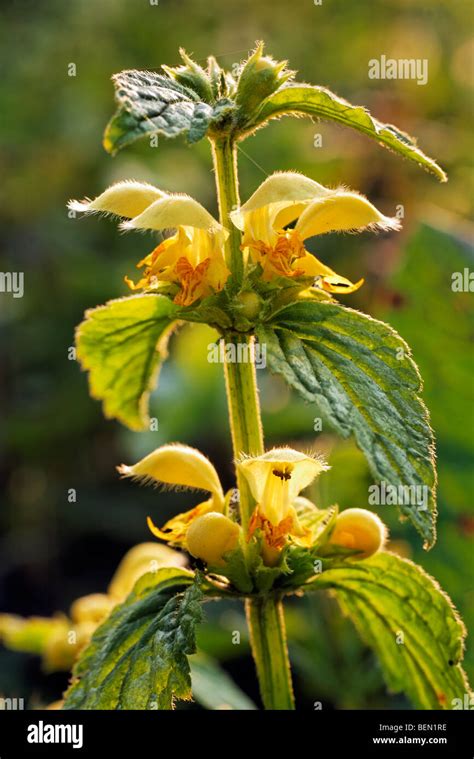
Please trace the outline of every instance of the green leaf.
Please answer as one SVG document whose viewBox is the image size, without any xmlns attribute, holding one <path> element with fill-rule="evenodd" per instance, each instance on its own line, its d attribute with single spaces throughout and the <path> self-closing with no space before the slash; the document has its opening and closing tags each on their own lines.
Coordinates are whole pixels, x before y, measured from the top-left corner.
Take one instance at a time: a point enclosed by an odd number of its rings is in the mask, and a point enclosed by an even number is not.
<svg viewBox="0 0 474 759">
<path fill-rule="evenodd" d="M 271 370 L 280 374 L 307 400 L 315 402 L 332 427 L 344 437 L 354 435 L 357 443 L 366 456 L 373 476 L 378 480 L 397 488 L 403 487 L 397 505 L 402 515 L 409 518 L 424 538 L 426 548 L 434 543 L 436 535 L 435 527 L 436 507 L 435 498 L 436 480 L 434 443 L 427 410 L 420 397 L 421 379 L 407 345 L 391 327 L 366 315 L 338 304 L 308 301 L 291 304 L 277 312 L 270 324 L 258 327 L 256 331 L 259 340 L 266 345 L 267 359 Z"/>
<path fill-rule="evenodd" d="M 97 630 L 73 669 L 73 683 L 66 695 L 64 709 L 96 709 L 119 710 L 172 709 L 175 699 L 191 699 L 191 682 L 188 655 L 195 653 L 195 627 L 202 619 L 201 604 L 202 593 L 192 574 L 184 569 L 166 568 L 142 576 L 124 603 L 116 607 L 108 618 Z"/>
<path fill-rule="evenodd" d="M 384 677 L 390 690 L 394 692 L 405 692 L 417 709 L 448 709 L 459 708 L 469 690 L 469 685 L 461 665 L 465 633 L 465 628 L 449 598 L 423 569 L 410 561 L 389 553 L 380 553 L 365 561 L 350 563 L 325 571 L 305 586 L 308 590 L 332 589 L 343 610 L 351 619 L 365 643 L 373 649 L 380 661 Z"/>
<path fill-rule="evenodd" d="M 83 369 L 88 370 L 91 396 L 102 401 L 106 418 L 115 418 L 134 430 L 144 429 L 148 424 L 147 404 L 150 391 L 156 382 L 160 363 L 166 356 L 166 345 L 178 308 L 165 296 L 147 294 L 113 300 L 102 306 L 87 311 L 85 320 L 77 327 L 76 335 L 77 357 Z"/>
<path fill-rule="evenodd" d="M 241 710 L 255 710 L 256 706 L 221 667 L 216 660 L 204 654 L 200 653 L 190 658 L 193 697 L 207 709 L 216 710 L 226 709 Z"/>
<path fill-rule="evenodd" d="M 189 142 L 196 142 L 205 135 L 213 113 L 212 107 L 201 100 L 195 91 L 166 76 L 152 72 L 130 70 L 114 75 L 113 80 L 116 90 L 116 99 L 119 105 L 117 113 L 113 116 L 106 129 L 103 142 L 106 150 L 113 154 L 141 137 L 150 134 L 162 134 L 170 139 L 185 133 Z"/>
<path fill-rule="evenodd" d="M 333 121 L 352 128 L 362 133 L 402 156 L 415 162 L 433 174 L 441 181 L 447 181 L 446 174 L 433 159 L 427 156 L 418 148 L 415 139 L 391 125 L 382 123 L 372 117 L 365 107 L 353 105 L 323 87 L 304 84 L 291 83 L 282 87 L 265 99 L 248 127 L 250 131 L 266 122 L 267 120 L 287 114 L 303 114 Z"/>
</svg>

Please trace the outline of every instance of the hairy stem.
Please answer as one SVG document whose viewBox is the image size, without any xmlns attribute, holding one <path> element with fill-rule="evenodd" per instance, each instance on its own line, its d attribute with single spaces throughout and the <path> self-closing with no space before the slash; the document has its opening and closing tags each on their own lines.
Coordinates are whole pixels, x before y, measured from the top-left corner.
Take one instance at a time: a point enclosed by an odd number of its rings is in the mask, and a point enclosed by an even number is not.
<svg viewBox="0 0 474 759">
<path fill-rule="evenodd" d="M 262 700 L 266 709 L 279 710 L 294 710 L 294 700 L 291 679 L 291 675 L 287 649 L 285 625 L 282 600 L 271 597 L 262 597 L 246 601 L 246 611 L 253 654 L 257 669 Z"/>
<path fill-rule="evenodd" d="M 242 282 L 243 274 L 243 259 L 240 247 L 241 237 L 239 230 L 232 223 L 229 214 L 239 206 L 239 196 L 236 151 L 236 147 L 229 137 L 211 141 L 220 218 L 221 224 L 230 232 L 226 244 L 226 254 L 227 264 L 232 273 L 232 289 L 237 290 Z"/>
<path fill-rule="evenodd" d="M 294 709 L 294 704 L 282 602 L 272 596 L 262 596 L 246 600 L 246 611 L 251 643 L 264 709 Z M 262 425 L 254 362 L 249 360 L 244 362 L 224 363 L 225 377 L 234 456 L 263 454 L 264 449 Z M 235 291 L 241 286 L 243 275 L 243 261 L 241 249 L 241 235 L 238 229 L 231 224 L 229 213 L 239 205 L 236 147 L 229 138 L 213 141 L 212 146 L 221 224 L 229 230 L 226 253 L 228 265 L 232 272 L 232 287 Z M 247 531 L 252 511 L 255 505 L 245 479 L 237 472 L 237 480 L 240 496 L 240 508 L 242 527 Z M 231 342 L 245 342 L 247 346 L 247 358 L 250 353 L 249 349 L 254 337 L 231 332 L 225 335 L 225 339 Z"/>
<path fill-rule="evenodd" d="M 257 388 L 255 366 L 253 362 L 226 363 L 224 365 L 231 432 L 234 454 L 237 458 L 242 454 L 257 456 L 264 453 L 263 434 L 260 416 L 260 408 Z M 238 485 L 240 496 L 240 509 L 243 530 L 247 530 L 254 503 L 246 481 L 237 470 Z M 226 341 L 245 343 L 250 347 L 254 338 L 236 333 L 227 333 L 225 337 Z"/>
</svg>

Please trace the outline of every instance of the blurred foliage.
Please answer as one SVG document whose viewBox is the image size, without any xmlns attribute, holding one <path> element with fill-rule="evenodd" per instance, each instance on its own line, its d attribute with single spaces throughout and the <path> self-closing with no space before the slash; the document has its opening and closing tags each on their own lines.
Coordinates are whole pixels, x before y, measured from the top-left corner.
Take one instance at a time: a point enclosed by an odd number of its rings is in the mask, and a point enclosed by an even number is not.
<svg viewBox="0 0 474 759">
<path fill-rule="evenodd" d="M 217 465 L 226 488 L 233 483 L 222 369 L 207 362 L 207 346 L 216 336 L 208 327 L 187 327 L 171 340 L 171 360 L 165 366 L 150 411 L 158 420 L 159 432 L 133 433 L 103 419 L 99 405 L 88 397 L 86 378 L 68 352 L 85 309 L 126 293 L 123 277 L 152 246 L 153 237 L 122 235 L 106 220 L 68 218 L 66 203 L 70 197 L 95 196 L 111 182 L 126 178 L 150 181 L 165 189 L 189 192 L 216 214 L 209 148 L 204 142 L 191 149 L 178 140 L 152 148 L 144 140 L 112 160 L 101 147 L 102 131 L 114 108 L 111 74 L 125 68 L 151 68 L 178 63 L 179 45 L 201 60 L 212 52 L 225 67 L 239 61 L 260 37 L 266 41 L 268 53 L 298 69 L 300 80 L 326 85 L 352 102 L 367 105 L 375 116 L 418 136 L 421 147 L 437 158 L 450 177 L 446 186 L 356 134 L 332 125 L 287 119 L 273 123 L 243 144 L 239 158 L 243 199 L 273 170 L 296 169 L 329 186 L 344 183 L 361 191 L 390 216 L 403 206 L 404 233 L 388 236 L 329 237 L 318 240 L 318 254 L 352 279 L 365 276 L 366 286 L 343 302 L 391 322 L 411 345 L 425 382 L 425 399 L 431 411 L 438 440 L 440 534 L 434 550 L 425 554 L 413 529 L 398 522 L 392 510 L 382 510 L 398 550 L 420 562 L 451 595 L 471 628 L 474 621 L 472 467 L 473 446 L 472 357 L 472 294 L 451 292 L 451 274 L 473 265 L 466 244 L 473 194 L 468 191 L 472 143 L 468 128 L 472 90 L 473 39 L 469 36 L 468 0 L 399 0 L 306 2 L 292 8 L 283 0 L 196 3 L 191 0 L 159 0 L 159 5 L 122 0 L 18 1 L 3 8 L 0 99 L 1 230 L 0 269 L 25 273 L 25 298 L 0 297 L 2 427 L 0 433 L 2 493 L 0 608 L 11 613 L 46 616 L 104 585 L 121 555 L 134 543 L 149 539 L 144 517 L 166 520 L 181 504 L 180 495 L 139 488 L 118 478 L 114 467 L 123 461 L 129 463 L 163 442 L 179 439 L 206 452 Z M 313 708 L 316 700 L 337 708 L 407 706 L 384 692 L 377 665 L 329 599 L 294 600 L 289 604 L 288 622 L 297 693 L 301 708 Z M 320 505 L 365 506 L 370 479 L 363 457 L 351 444 L 312 430 L 318 410 L 294 398 L 281 381 L 259 370 L 267 442 L 324 450 L 334 468 L 321 478 L 314 496 Z M 220 660 L 244 691 L 258 704 L 241 607 L 211 604 L 200 637 L 201 648 Z M 0 693 L 27 697 L 31 706 L 57 698 L 67 679 L 41 673 L 37 660 L 4 651 L 0 655 Z M 429 59 L 429 82 L 368 80 L 368 60 L 382 56 Z M 473 676 L 474 646 L 468 637 L 466 669 Z M 231 643 L 234 630 L 241 631 L 241 645 Z M 316 134 L 322 135 L 322 148 L 314 147 Z"/>
</svg>

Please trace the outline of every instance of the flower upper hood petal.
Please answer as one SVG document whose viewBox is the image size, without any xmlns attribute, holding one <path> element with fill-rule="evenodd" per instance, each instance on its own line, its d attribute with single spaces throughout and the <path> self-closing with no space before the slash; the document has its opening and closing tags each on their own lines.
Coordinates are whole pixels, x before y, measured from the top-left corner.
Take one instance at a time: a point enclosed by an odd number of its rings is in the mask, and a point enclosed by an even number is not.
<svg viewBox="0 0 474 759">
<path fill-rule="evenodd" d="M 330 189 L 303 175 L 293 172 L 278 172 L 267 178 L 253 194 L 245 204 L 231 214 L 232 221 L 237 227 L 245 232 L 247 227 L 254 226 L 256 217 L 265 213 L 274 231 L 281 229 L 298 218 L 295 228 L 302 239 L 332 231 L 359 231 L 366 228 L 399 230 L 401 224 L 397 219 L 383 216 L 364 196 L 344 188 Z"/>
<path fill-rule="evenodd" d="M 76 201 L 72 199 L 68 204 L 68 208 L 74 211 L 86 213 L 107 213 L 126 218 L 132 218 L 140 214 L 149 206 L 157 200 L 167 197 L 168 194 L 150 184 L 127 180 L 119 182 L 112 185 L 101 194 L 93 200 Z"/>
<path fill-rule="evenodd" d="M 122 465 L 117 470 L 124 476 L 148 479 L 161 483 L 207 491 L 211 493 L 216 503 L 216 509 L 223 507 L 224 495 L 218 475 L 212 463 L 198 450 L 185 445 L 177 444 L 161 446 L 133 466 Z"/>
<path fill-rule="evenodd" d="M 148 229 L 161 230 L 169 228 L 188 227 L 201 229 L 211 233 L 224 232 L 224 229 L 204 207 L 190 196 L 178 194 L 171 194 L 159 199 L 152 203 L 141 213 L 128 221 L 122 223 L 121 229 Z"/>
<path fill-rule="evenodd" d="M 246 215 L 267 207 L 271 208 L 276 219 L 272 219 L 281 227 L 289 223 L 299 215 L 307 203 L 327 196 L 331 192 L 327 188 L 305 176 L 294 172 L 276 172 L 268 177 L 258 188 L 243 206 L 230 214 L 233 222 L 239 229 L 244 230 Z M 285 209 L 288 209 L 287 214 L 283 213 Z M 288 217 L 287 221 L 283 216 Z"/>
<path fill-rule="evenodd" d="M 311 202 L 303 211 L 296 224 L 295 229 L 303 240 L 313 236 L 335 231 L 361 231 L 365 229 L 396 230 L 400 228 L 400 223 L 397 219 L 384 216 L 364 197 L 356 193 L 339 189 L 332 192 L 325 197 Z"/>
</svg>

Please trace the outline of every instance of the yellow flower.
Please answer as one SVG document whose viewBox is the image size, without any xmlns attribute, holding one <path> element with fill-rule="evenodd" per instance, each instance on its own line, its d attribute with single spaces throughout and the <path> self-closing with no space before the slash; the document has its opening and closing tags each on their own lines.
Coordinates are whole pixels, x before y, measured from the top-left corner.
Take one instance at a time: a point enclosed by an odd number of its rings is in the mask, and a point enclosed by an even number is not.
<svg viewBox="0 0 474 759">
<path fill-rule="evenodd" d="M 124 600 L 132 590 L 137 580 L 143 575 L 163 567 L 183 567 L 187 563 L 184 555 L 164 545 L 150 542 L 135 546 L 126 553 L 119 565 L 108 588 L 107 594 L 97 593 L 78 598 L 71 605 L 69 618 L 59 613 L 51 618 L 32 617 L 23 618 L 12 615 L 0 614 L 0 641 L 11 649 L 41 655 L 44 669 L 49 672 L 66 670 L 70 669 L 80 652 L 89 642 L 96 629 L 110 614 L 116 605 Z M 47 708 L 61 708 L 52 705 Z"/>
<path fill-rule="evenodd" d="M 142 278 L 135 284 L 126 276 L 125 280 L 132 290 L 155 291 L 166 283 L 172 283 L 180 287 L 174 299 L 177 304 L 187 306 L 202 298 L 222 290 L 230 273 L 225 261 L 224 246 L 228 232 L 196 201 L 189 196 L 162 192 L 151 185 L 135 182 L 120 182 L 113 185 L 92 201 L 71 201 L 68 206 L 71 210 L 88 213 L 99 212 L 108 213 L 127 219 L 120 225 L 122 229 L 157 230 L 176 229 L 175 234 L 162 242 L 148 255 L 137 264 L 137 268 L 145 267 Z"/>
<path fill-rule="evenodd" d="M 90 622 L 97 625 L 108 616 L 115 603 L 108 595 L 100 593 L 95 593 L 75 599 L 70 608 L 71 619 L 76 623 Z"/>
<path fill-rule="evenodd" d="M 225 566 L 224 555 L 236 548 L 242 530 L 239 525 L 220 512 L 209 512 L 196 518 L 189 527 L 186 536 L 186 547 L 191 555 L 204 561 L 211 566 Z"/>
<path fill-rule="evenodd" d="M 275 448 L 260 456 L 242 458 L 238 463 L 238 467 L 246 479 L 257 505 L 252 516 L 249 529 L 250 538 L 257 528 L 262 531 L 266 548 L 266 563 L 274 563 L 279 553 L 286 543 L 289 535 L 297 542 L 307 546 L 311 541 L 311 531 L 300 525 L 295 508 L 299 493 L 312 483 L 316 476 L 329 468 L 323 461 L 289 448 Z"/>
<path fill-rule="evenodd" d="M 115 603 L 120 602 L 126 598 L 132 590 L 137 580 L 143 575 L 149 572 L 154 572 L 163 567 L 184 567 L 187 562 L 185 555 L 164 545 L 153 542 L 145 542 L 137 545 L 130 549 L 123 558 L 115 572 L 107 590 L 108 595 Z"/>
<path fill-rule="evenodd" d="M 156 537 L 179 544 L 184 543 L 187 531 L 191 523 L 200 516 L 209 512 L 224 512 L 224 493 L 216 470 L 207 458 L 197 450 L 185 445 L 175 444 L 160 447 L 133 466 L 121 465 L 118 469 L 119 473 L 125 476 L 172 486 L 206 491 L 212 494 L 210 498 L 189 511 L 180 514 L 168 521 L 162 529 L 157 528 L 148 516 L 148 525 L 151 531 Z"/>
<path fill-rule="evenodd" d="M 330 544 L 359 551 L 359 553 L 350 557 L 354 560 L 365 559 L 379 551 L 384 546 L 387 536 L 387 528 L 377 515 L 370 511 L 358 508 L 351 508 L 345 510 L 337 517 L 333 531 L 329 540 Z"/>
<path fill-rule="evenodd" d="M 5 614 L 0 614 L 0 639 L 4 645 L 12 650 L 41 654 L 48 639 L 54 634 L 64 634 L 66 637 L 69 627 L 68 620 L 64 615 L 58 614 L 51 618 L 35 617 L 31 617 L 27 619 L 15 615 Z"/>
<path fill-rule="evenodd" d="M 354 284 L 347 279 L 338 275 L 305 249 L 304 241 L 308 238 L 334 231 L 361 231 L 365 229 L 395 230 L 400 228 L 399 220 L 382 215 L 365 197 L 344 188 L 329 189 L 300 174 L 288 172 L 274 174 L 267 178 L 245 204 L 231 215 L 233 223 L 243 232 L 242 248 L 250 255 L 252 262 L 262 265 L 264 282 L 280 276 L 289 278 L 314 277 L 316 286 L 330 293 L 349 293 L 358 289 L 363 283 L 363 278 Z M 289 230 L 288 225 L 296 221 L 295 226 Z"/>
</svg>

